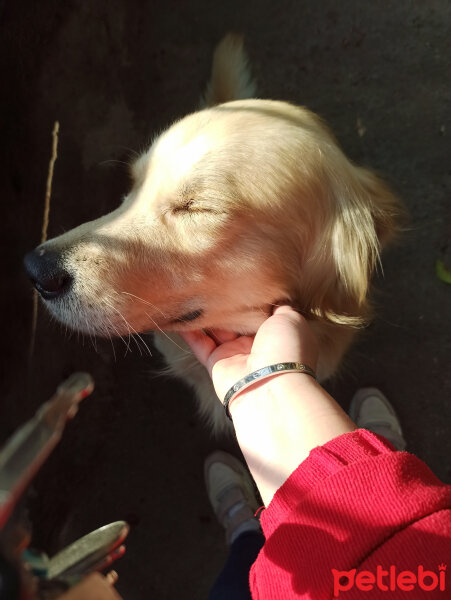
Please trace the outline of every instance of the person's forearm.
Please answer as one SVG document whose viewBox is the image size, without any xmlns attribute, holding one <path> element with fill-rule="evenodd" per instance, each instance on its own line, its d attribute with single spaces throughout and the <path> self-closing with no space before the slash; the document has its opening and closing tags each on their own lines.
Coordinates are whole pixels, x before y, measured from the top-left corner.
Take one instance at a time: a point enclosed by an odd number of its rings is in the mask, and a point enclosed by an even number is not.
<svg viewBox="0 0 451 600">
<path fill-rule="evenodd" d="M 354 424 L 330 395 L 312 378 L 305 374 L 289 373 L 273 377 L 250 388 L 234 399 L 230 405 L 230 410 L 239 444 L 266 506 L 268 505 L 276 491 L 307 456 L 312 449 L 342 434 L 357 429 Z"/>
</svg>

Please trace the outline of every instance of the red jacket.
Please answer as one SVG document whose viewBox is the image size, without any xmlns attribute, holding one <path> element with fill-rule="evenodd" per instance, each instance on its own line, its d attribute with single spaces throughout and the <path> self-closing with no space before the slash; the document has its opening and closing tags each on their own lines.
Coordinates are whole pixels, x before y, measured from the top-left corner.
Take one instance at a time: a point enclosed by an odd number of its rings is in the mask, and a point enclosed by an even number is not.
<svg viewBox="0 0 451 600">
<path fill-rule="evenodd" d="M 451 598 L 451 487 L 440 482 L 426 465 L 416 457 L 406 452 L 397 452 L 383 439 L 363 429 L 343 435 L 312 451 L 309 456 L 277 491 L 271 503 L 261 516 L 261 522 L 266 541 L 250 573 L 250 585 L 253 600 L 285 599 L 324 600 L 338 597 L 344 600 L 373 598 L 412 600 L 423 598 L 427 600 Z"/>
</svg>

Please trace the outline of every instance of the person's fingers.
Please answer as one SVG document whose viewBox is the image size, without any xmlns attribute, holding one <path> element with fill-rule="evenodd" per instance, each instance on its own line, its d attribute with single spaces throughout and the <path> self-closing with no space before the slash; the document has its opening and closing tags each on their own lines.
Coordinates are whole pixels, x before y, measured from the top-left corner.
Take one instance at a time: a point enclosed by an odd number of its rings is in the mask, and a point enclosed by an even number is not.
<svg viewBox="0 0 451 600">
<path fill-rule="evenodd" d="M 119 578 L 118 573 L 114 570 L 110 570 L 105 576 L 105 578 L 110 585 L 113 586 L 115 585 Z"/>
<path fill-rule="evenodd" d="M 83 579 L 83 580 L 60 597 L 61 600 L 122 600 L 122 598 L 104 576 L 98 573 L 91 573 Z"/>
<path fill-rule="evenodd" d="M 180 335 L 189 346 L 199 361 L 205 366 L 207 366 L 207 362 L 212 352 L 216 349 L 217 345 L 213 339 L 201 331 L 198 330 L 194 331 L 189 331 L 179 332 Z"/>
<path fill-rule="evenodd" d="M 207 331 L 208 335 L 212 337 L 218 344 L 222 344 L 226 342 L 233 341 L 239 337 L 237 333 L 228 330 L 218 329 L 212 329 Z"/>
<path fill-rule="evenodd" d="M 284 305 L 277 307 L 274 311 L 272 316 L 274 317 L 286 319 L 291 323 L 295 324 L 297 326 L 303 324 L 306 320 L 304 316 L 292 307 L 288 305 Z"/>
<path fill-rule="evenodd" d="M 294 308 L 289 305 L 282 305 L 275 307 L 275 308 L 272 314 L 274 315 L 277 314 L 293 314 L 291 313 L 299 314 Z"/>
<path fill-rule="evenodd" d="M 249 336 L 241 336 L 224 343 L 219 346 L 211 353 L 206 362 L 205 365 L 210 374 L 211 374 L 215 365 L 219 362 L 223 362 L 229 365 L 229 369 L 232 377 L 236 375 L 235 371 L 238 364 L 244 364 L 248 356 L 251 351 L 254 338 Z"/>
<path fill-rule="evenodd" d="M 209 332 L 194 331 L 180 332 L 182 337 L 190 347 L 197 358 L 206 368 L 212 377 L 218 396 L 223 397 L 223 393 L 239 379 L 253 370 L 279 362 L 302 362 L 315 370 L 318 356 L 318 346 L 316 338 L 310 326 L 304 317 L 287 304 L 275 308 L 273 315 L 262 324 L 255 337 L 245 336 L 238 336 L 230 331 L 215 329 Z"/>
<path fill-rule="evenodd" d="M 289 306 L 281 306 L 276 308 L 272 316 L 262 324 L 256 336 L 251 359 L 251 364 L 255 369 L 264 366 L 263 362 L 269 363 L 282 362 L 303 362 L 315 370 L 317 359 L 317 340 L 310 326 L 304 317 Z"/>
</svg>

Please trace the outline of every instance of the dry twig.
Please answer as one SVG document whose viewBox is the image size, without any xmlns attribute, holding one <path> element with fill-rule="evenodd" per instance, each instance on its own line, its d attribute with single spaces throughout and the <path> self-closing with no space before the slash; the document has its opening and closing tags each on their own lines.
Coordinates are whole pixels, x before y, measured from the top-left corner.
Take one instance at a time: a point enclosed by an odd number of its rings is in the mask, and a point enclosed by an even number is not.
<svg viewBox="0 0 451 600">
<path fill-rule="evenodd" d="M 50 209 L 50 204 L 54 166 L 57 156 L 59 126 L 59 122 L 56 121 L 53 128 L 52 135 L 52 152 L 49 164 L 44 205 L 43 223 L 41 233 L 41 244 L 46 241 L 48 228 Z M 33 292 L 32 324 L 28 358 L 30 367 L 33 356 L 36 336 L 38 311 L 38 293 L 36 289 Z"/>
</svg>

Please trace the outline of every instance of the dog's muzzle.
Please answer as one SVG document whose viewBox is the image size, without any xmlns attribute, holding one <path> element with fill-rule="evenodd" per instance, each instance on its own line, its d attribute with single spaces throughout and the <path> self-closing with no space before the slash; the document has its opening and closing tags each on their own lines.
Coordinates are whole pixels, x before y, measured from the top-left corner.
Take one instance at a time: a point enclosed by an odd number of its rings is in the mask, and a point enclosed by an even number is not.
<svg viewBox="0 0 451 600">
<path fill-rule="evenodd" d="M 73 281 L 73 277 L 63 266 L 61 253 L 52 250 L 48 250 L 40 246 L 25 256 L 24 261 L 25 270 L 36 289 L 45 300 L 50 300 L 59 298 L 68 292 L 72 285 Z"/>
</svg>

